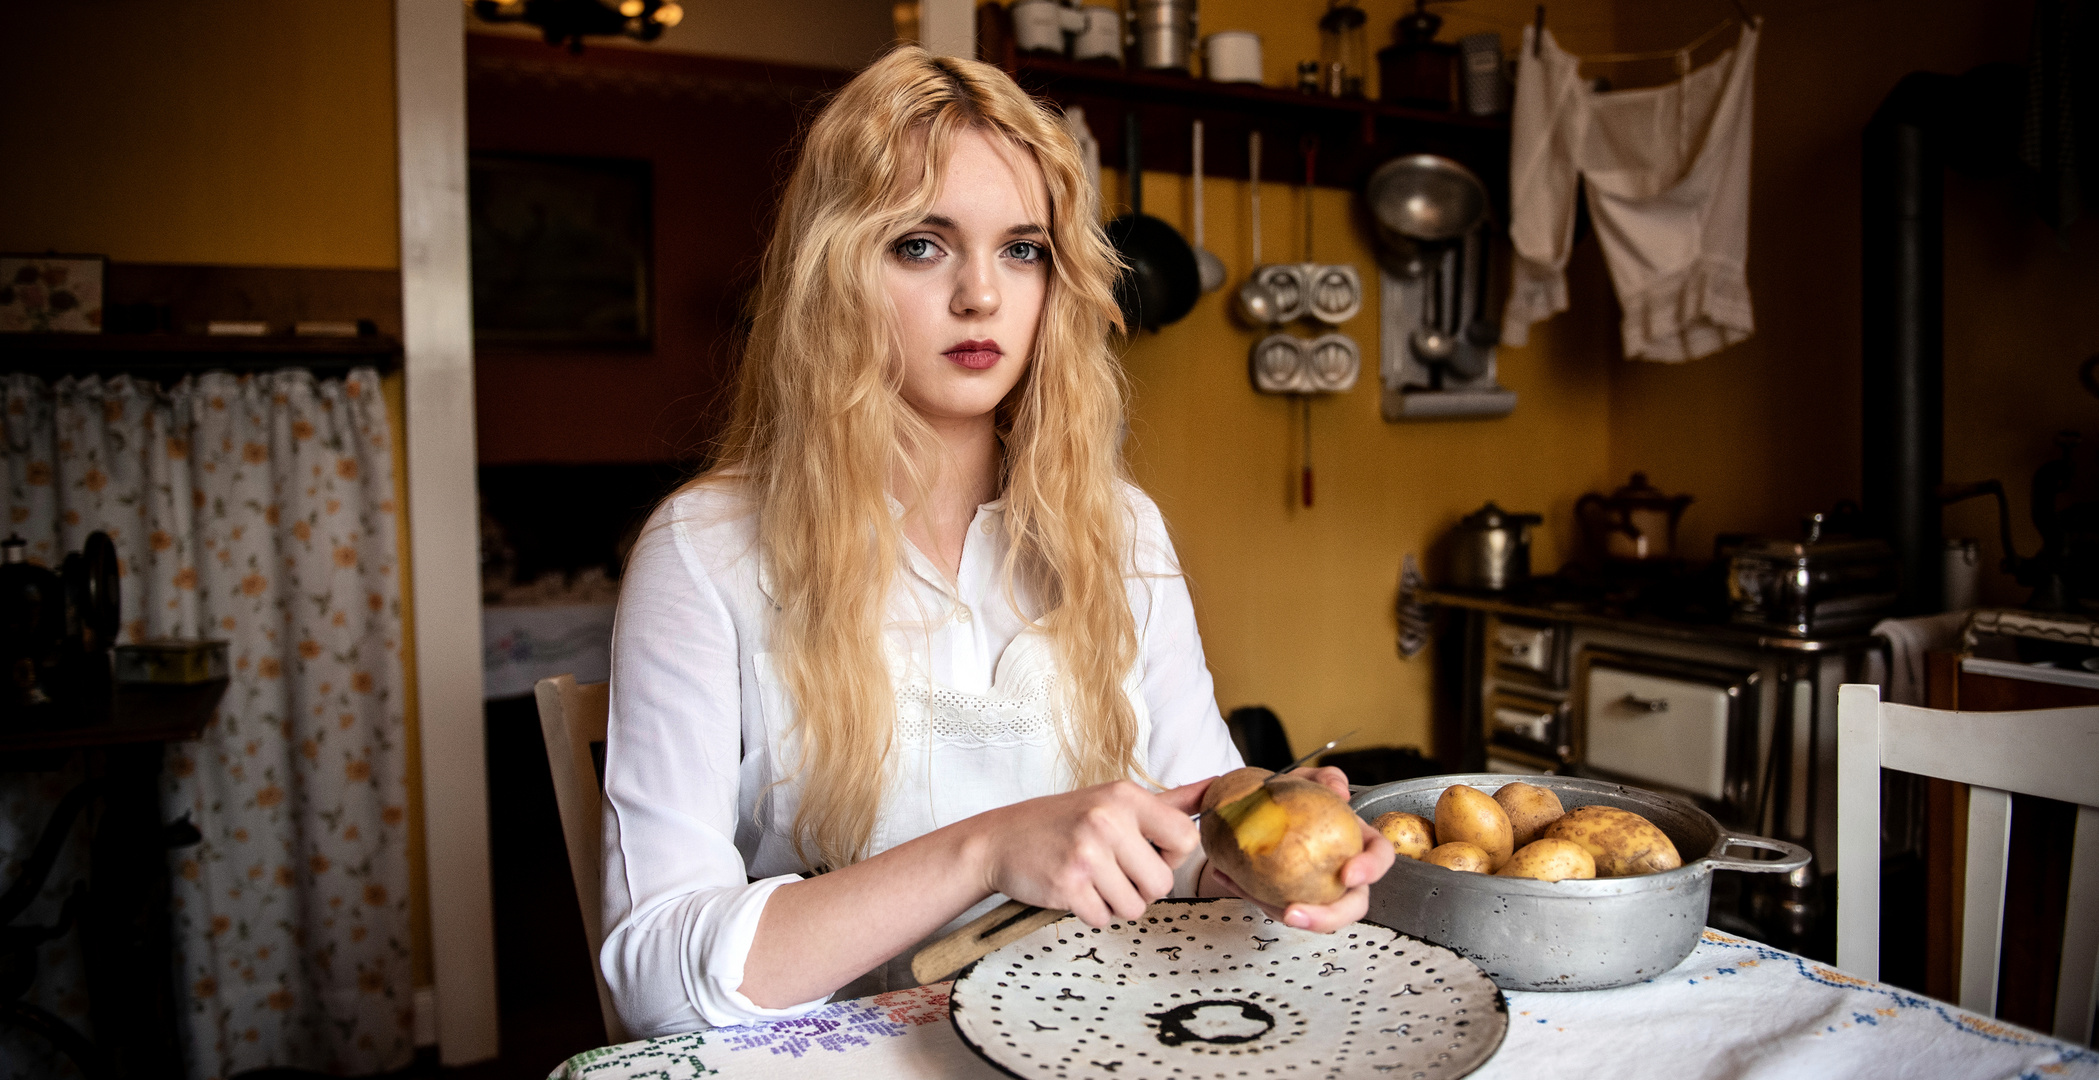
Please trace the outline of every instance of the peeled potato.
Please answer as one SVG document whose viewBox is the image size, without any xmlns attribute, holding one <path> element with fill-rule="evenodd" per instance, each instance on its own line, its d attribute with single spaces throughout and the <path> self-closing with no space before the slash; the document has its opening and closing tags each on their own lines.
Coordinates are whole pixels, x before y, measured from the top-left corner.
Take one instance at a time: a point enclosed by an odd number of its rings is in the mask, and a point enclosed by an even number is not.
<svg viewBox="0 0 2099 1080">
<path fill-rule="evenodd" d="M 1589 852 L 1571 841 L 1546 838 L 1533 841 L 1515 852 L 1507 863 L 1496 872 L 1497 876 L 1520 877 L 1551 882 L 1569 879 L 1590 879 L 1596 877 L 1596 864 Z"/>
<path fill-rule="evenodd" d="M 1401 812 L 1386 812 L 1375 819 L 1371 824 L 1391 842 L 1397 855 L 1419 860 L 1436 846 L 1431 823 L 1417 815 Z"/>
<path fill-rule="evenodd" d="M 1438 799 L 1435 810 L 1435 833 L 1439 844 L 1462 842 L 1474 845 L 1486 853 L 1493 869 L 1498 869 L 1513 853 L 1513 833 L 1508 815 L 1494 799 L 1470 786 L 1460 784 L 1448 787 Z"/>
<path fill-rule="evenodd" d="M 1456 841 L 1437 846 L 1426 854 L 1422 861 L 1454 871 L 1486 874 L 1491 871 L 1491 862 L 1488 852 L 1469 842 Z"/>
<path fill-rule="evenodd" d="M 1509 818 L 1513 835 L 1512 844 L 1519 849 L 1533 842 L 1547 824 L 1563 815 L 1564 809 L 1557 795 L 1548 789 L 1522 782 L 1513 782 L 1500 788 L 1493 796 L 1494 801 L 1501 806 Z"/>
<path fill-rule="evenodd" d="M 1249 896 L 1280 909 L 1294 903 L 1327 904 L 1338 900 L 1346 891 L 1340 879 L 1341 866 L 1364 847 L 1360 820 L 1345 800 L 1323 784 L 1287 775 L 1261 786 L 1272 775 L 1268 770 L 1243 768 L 1215 779 L 1204 794 L 1201 833 L 1207 856 Z M 1231 821 L 1220 811 L 1257 788 L 1261 790 L 1249 807 L 1233 809 Z"/>
<path fill-rule="evenodd" d="M 1543 837 L 1570 841 L 1580 846 L 1593 857 L 1597 874 L 1602 877 L 1622 877 L 1662 872 L 1682 866 L 1680 856 L 1667 836 L 1657 827 L 1640 815 L 1613 807 L 1593 805 L 1576 808 L 1543 829 Z"/>
</svg>

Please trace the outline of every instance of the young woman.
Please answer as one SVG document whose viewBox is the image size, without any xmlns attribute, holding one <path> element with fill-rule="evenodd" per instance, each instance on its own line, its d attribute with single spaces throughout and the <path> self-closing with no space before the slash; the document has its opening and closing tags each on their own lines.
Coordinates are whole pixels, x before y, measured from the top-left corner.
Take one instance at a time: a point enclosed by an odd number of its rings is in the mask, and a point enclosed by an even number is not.
<svg viewBox="0 0 2099 1080">
<path fill-rule="evenodd" d="M 615 638 L 606 792 L 603 970 L 629 1030 L 645 1036 L 796 1014 L 827 999 L 908 985 L 912 947 L 1007 896 L 1105 925 L 1169 894 L 1237 895 L 1230 880 L 1206 868 L 1191 815 L 1209 778 L 1240 764 L 1215 704 L 1187 592 L 1156 507 L 1125 478 L 1117 444 L 1123 398 L 1110 342 L 1114 262 L 1075 146 L 1057 122 L 993 67 L 899 48 L 843 88 L 810 129 L 765 258 L 735 411 L 718 464 L 658 508 L 628 560 Z M 1293 925 L 1328 931 L 1359 918 L 1391 849 L 1367 826 L 1368 850 L 1344 868 L 1351 890 L 1337 903 L 1272 913 Z M 1316 775 L 1346 791 L 1336 769 Z"/>
</svg>

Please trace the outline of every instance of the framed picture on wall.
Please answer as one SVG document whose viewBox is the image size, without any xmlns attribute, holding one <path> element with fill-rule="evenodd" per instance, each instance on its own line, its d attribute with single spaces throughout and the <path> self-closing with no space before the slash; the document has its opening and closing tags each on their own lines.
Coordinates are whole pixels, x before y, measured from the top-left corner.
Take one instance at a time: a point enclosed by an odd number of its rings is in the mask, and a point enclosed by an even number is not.
<svg viewBox="0 0 2099 1080">
<path fill-rule="evenodd" d="M 478 343 L 525 346 L 648 348 L 653 333 L 652 178 L 649 161 L 477 152 L 470 155 L 469 196 L 474 331 Z"/>
<path fill-rule="evenodd" d="M 104 287 L 107 261 L 104 255 L 40 254 L 0 254 L 0 333 L 101 333 L 103 329 Z"/>
</svg>

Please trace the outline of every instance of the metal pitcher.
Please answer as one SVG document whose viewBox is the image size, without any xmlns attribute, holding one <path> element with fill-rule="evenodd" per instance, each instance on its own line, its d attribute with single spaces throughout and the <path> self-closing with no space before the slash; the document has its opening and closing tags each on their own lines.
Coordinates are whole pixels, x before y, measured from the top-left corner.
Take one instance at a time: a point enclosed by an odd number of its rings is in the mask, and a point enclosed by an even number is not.
<svg viewBox="0 0 2099 1080">
<path fill-rule="evenodd" d="M 1462 519 L 1451 535 L 1451 585 L 1457 588 L 1501 592 L 1526 582 L 1530 575 L 1530 527 L 1543 522 L 1540 514 L 1510 514 L 1489 501 L 1482 509 Z"/>
</svg>

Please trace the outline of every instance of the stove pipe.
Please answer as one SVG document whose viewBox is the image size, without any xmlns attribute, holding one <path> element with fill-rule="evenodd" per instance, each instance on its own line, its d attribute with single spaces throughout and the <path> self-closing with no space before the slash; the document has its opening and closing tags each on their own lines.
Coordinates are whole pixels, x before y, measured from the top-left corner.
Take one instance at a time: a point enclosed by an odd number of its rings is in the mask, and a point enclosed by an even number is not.
<svg viewBox="0 0 2099 1080">
<path fill-rule="evenodd" d="M 1943 136 L 1955 77 L 1915 72 L 1905 77 L 1882 103 L 1863 135 L 1862 204 L 1862 375 L 1862 508 L 1870 529 L 1889 540 L 1897 554 L 1902 576 L 1897 614 L 1933 613 L 1943 608 L 1942 526 L 1938 491 L 1943 473 Z"/>
</svg>

